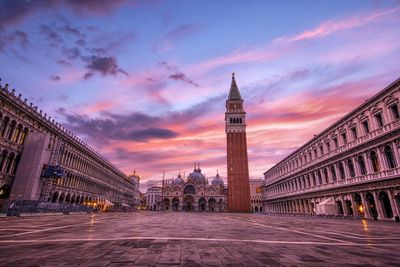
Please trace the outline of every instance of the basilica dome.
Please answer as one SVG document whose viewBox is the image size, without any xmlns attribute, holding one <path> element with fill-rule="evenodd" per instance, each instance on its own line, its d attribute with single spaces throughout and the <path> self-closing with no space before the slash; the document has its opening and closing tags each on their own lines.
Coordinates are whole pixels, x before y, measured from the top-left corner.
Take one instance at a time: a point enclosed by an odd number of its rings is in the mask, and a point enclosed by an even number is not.
<svg viewBox="0 0 400 267">
<path fill-rule="evenodd" d="M 178 175 L 178 176 L 174 181 L 175 184 L 179 185 L 183 185 L 185 183 L 181 176 L 181 174 Z"/>
<path fill-rule="evenodd" d="M 194 170 L 194 171 L 189 174 L 188 179 L 190 181 L 197 183 L 205 183 L 206 181 L 205 176 L 201 173 L 201 169 L 199 168 L 195 169 Z"/>
<path fill-rule="evenodd" d="M 212 185 L 217 186 L 215 185 L 219 185 L 223 186 L 224 184 L 224 182 L 222 178 L 221 179 L 218 173 L 217 174 L 213 180 L 211 182 Z"/>
</svg>

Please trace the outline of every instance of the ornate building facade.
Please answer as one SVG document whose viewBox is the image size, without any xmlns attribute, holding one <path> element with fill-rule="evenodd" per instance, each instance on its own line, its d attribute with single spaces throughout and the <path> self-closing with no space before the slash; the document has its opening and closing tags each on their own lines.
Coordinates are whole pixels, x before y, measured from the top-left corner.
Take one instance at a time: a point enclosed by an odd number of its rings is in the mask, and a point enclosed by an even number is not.
<svg viewBox="0 0 400 267">
<path fill-rule="evenodd" d="M 228 208 L 230 212 L 251 212 L 250 197 L 249 178 L 246 131 L 246 113 L 243 106 L 243 101 L 236 83 L 234 73 L 233 74 L 228 99 L 226 100 L 225 127 L 227 138 L 227 167 L 228 189 Z"/>
<path fill-rule="evenodd" d="M 73 210 L 79 207 L 106 208 L 105 206 L 119 206 L 124 205 L 134 206 L 137 201 L 138 184 L 87 145 L 48 116 L 31 103 L 27 104 L 27 99 L 22 99 L 21 94 L 16 95 L 14 90 L 9 90 L 8 85 L 0 86 L 0 208 L 1 212 L 7 212 L 11 209 L 17 212 L 31 211 L 39 209 L 46 210 L 50 209 L 57 210 L 61 208 L 69 207 Z"/>
<path fill-rule="evenodd" d="M 250 197 L 251 207 L 251 211 L 256 213 L 261 212 L 262 212 L 262 192 L 264 184 L 264 179 L 260 178 L 261 179 L 250 179 Z"/>
<path fill-rule="evenodd" d="M 265 179 L 265 185 L 263 193 L 263 206 L 265 212 L 278 213 L 288 213 L 358 215 L 368 219 L 372 218 L 394 220 L 399 218 L 400 196 L 400 115 L 399 111 L 400 93 L 400 79 L 398 79 L 335 123 L 323 131 L 273 167 L 264 173 Z"/>
<path fill-rule="evenodd" d="M 198 212 L 226 212 L 226 205 L 227 191 L 224 185 L 224 181 L 218 174 L 211 180 L 211 184 L 205 177 L 200 168 L 195 166 L 194 170 L 188 176 L 185 181 L 180 174 L 175 179 L 163 181 L 161 210 L 166 211 L 185 211 L 189 212 L 193 211 Z"/>
</svg>

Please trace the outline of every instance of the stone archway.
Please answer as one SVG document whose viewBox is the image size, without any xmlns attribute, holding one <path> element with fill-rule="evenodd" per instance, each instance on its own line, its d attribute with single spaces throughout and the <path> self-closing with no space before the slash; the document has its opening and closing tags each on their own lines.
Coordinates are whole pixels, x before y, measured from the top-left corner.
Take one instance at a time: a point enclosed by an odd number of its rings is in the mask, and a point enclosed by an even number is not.
<svg viewBox="0 0 400 267">
<path fill-rule="evenodd" d="M 206 200 L 204 198 L 200 198 L 199 201 L 199 211 L 204 212 L 206 209 Z"/>
<path fill-rule="evenodd" d="M 170 204 L 170 200 L 167 198 L 165 198 L 162 202 L 162 206 L 164 211 L 168 211 L 169 209 Z"/>
<path fill-rule="evenodd" d="M 366 207 L 370 212 L 371 216 L 375 218 L 376 217 L 378 216 L 377 209 L 376 210 L 376 205 L 374 197 L 372 193 L 368 192 L 367 194 L 366 192 L 366 200 L 368 207 Z"/>
<path fill-rule="evenodd" d="M 174 198 L 172 201 L 172 207 L 173 211 L 179 211 L 179 202 L 180 202 L 178 198 Z"/>
<path fill-rule="evenodd" d="M 183 204 L 183 210 L 189 212 L 193 211 L 194 209 L 194 200 L 193 196 L 189 195 L 187 195 L 184 197 Z"/>
<path fill-rule="evenodd" d="M 216 208 L 217 204 L 215 199 L 214 198 L 210 198 L 208 202 L 209 207 L 209 211 L 211 212 L 215 212 L 216 210 Z"/>
<path fill-rule="evenodd" d="M 384 191 L 381 191 L 379 194 L 379 204 L 381 205 L 383 213 L 383 216 L 386 218 L 393 218 L 393 212 L 388 194 Z"/>
</svg>

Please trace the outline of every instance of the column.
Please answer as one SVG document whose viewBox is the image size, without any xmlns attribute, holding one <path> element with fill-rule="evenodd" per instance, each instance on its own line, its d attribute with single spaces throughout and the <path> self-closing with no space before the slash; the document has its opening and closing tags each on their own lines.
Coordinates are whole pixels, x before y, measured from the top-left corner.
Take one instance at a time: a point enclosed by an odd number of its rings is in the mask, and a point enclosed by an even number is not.
<svg viewBox="0 0 400 267">
<path fill-rule="evenodd" d="M 345 175 L 345 179 L 347 179 L 351 177 L 349 172 L 348 165 L 347 159 L 346 161 L 342 161 L 342 162 L 344 169 Z M 340 177 L 340 174 L 339 175 Z"/>
<path fill-rule="evenodd" d="M 354 176 L 358 177 L 356 176 L 361 176 L 361 172 L 358 159 L 359 158 L 355 157 L 353 159 L 353 165 L 355 169 L 355 173 L 356 175 Z"/>
<path fill-rule="evenodd" d="M 343 195 L 340 195 L 340 200 L 342 204 L 343 212 L 344 215 L 347 216 L 348 216 L 349 212 L 348 212 L 346 203 L 344 199 Z"/>
<path fill-rule="evenodd" d="M 364 158 L 367 170 L 367 174 L 373 173 L 373 169 L 371 163 L 370 157 L 369 157 L 368 153 L 363 153 L 362 155 Z"/>
<path fill-rule="evenodd" d="M 378 218 L 380 219 L 385 218 L 384 215 L 378 195 L 376 191 L 372 191 L 373 197 L 374 195 L 374 199 L 376 206 L 376 207 L 378 214 Z"/>
<path fill-rule="evenodd" d="M 377 153 L 378 157 L 380 166 L 381 167 L 381 171 L 385 170 L 387 169 L 386 164 L 386 162 L 381 152 L 381 150 L 378 146 Z"/>
</svg>

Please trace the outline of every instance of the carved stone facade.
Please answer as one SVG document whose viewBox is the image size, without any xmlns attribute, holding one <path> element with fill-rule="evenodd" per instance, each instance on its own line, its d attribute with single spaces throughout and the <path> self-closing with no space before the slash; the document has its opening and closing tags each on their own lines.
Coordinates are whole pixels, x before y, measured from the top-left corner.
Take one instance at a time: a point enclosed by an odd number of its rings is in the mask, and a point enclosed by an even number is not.
<svg viewBox="0 0 400 267">
<path fill-rule="evenodd" d="M 358 215 L 365 218 L 390 219 L 398 218 L 400 210 L 400 116 L 400 79 L 398 79 L 315 137 L 270 169 L 264 173 L 265 183 L 263 194 L 263 202 L 264 212 L 276 213 L 335 214 L 348 216 L 353 215 Z"/>
<path fill-rule="evenodd" d="M 27 104 L 27 99 L 22 99 L 21 94 L 16 95 L 14 89 L 10 91 L 8 85 L 0 86 L 0 208 L 4 213 L 13 203 L 32 202 L 49 203 L 48 207 L 60 205 L 85 206 L 100 208 L 107 206 L 134 206 L 137 201 L 138 184 L 87 145 L 48 116 L 31 103 Z"/>
<path fill-rule="evenodd" d="M 226 101 L 226 107 L 225 120 L 227 140 L 227 161 L 228 195 L 228 208 L 230 212 L 251 212 L 250 197 L 249 174 L 247 148 L 246 125 L 246 112 L 243 106 L 243 100 L 241 96 L 233 74 L 228 98 Z"/>
<path fill-rule="evenodd" d="M 193 211 L 198 212 L 226 212 L 226 205 L 227 191 L 224 187 L 224 182 L 218 173 L 212 180 L 210 184 L 202 173 L 200 168 L 195 166 L 194 170 L 188 176 L 185 181 L 180 174 L 175 179 L 171 180 L 163 181 L 161 210 L 166 211 L 185 211 L 189 212 Z"/>
<path fill-rule="evenodd" d="M 250 197 L 251 207 L 251 211 L 257 213 L 262 212 L 262 192 L 264 184 L 264 179 L 260 178 L 261 179 L 250 179 Z"/>
</svg>

